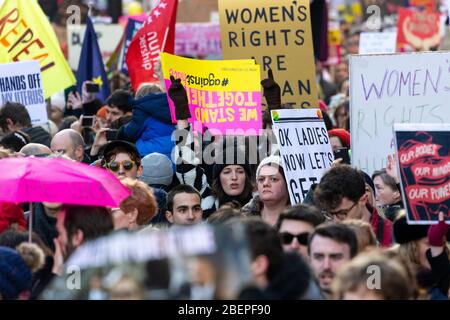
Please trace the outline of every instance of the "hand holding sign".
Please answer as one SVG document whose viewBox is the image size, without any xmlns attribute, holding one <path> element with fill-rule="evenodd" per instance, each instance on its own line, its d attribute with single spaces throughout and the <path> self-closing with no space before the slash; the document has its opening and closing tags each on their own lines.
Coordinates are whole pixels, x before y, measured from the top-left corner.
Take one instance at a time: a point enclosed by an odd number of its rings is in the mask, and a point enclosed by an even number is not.
<svg viewBox="0 0 450 320">
<path fill-rule="evenodd" d="M 436 247 L 440 247 L 444 246 L 445 242 L 444 239 L 449 230 L 449 225 L 445 224 L 444 213 L 440 211 L 439 216 L 439 223 L 434 225 L 430 225 L 428 232 L 428 237 L 430 245 Z"/>
<path fill-rule="evenodd" d="M 187 94 L 185 89 L 181 83 L 181 79 L 176 79 L 170 75 L 171 85 L 168 91 L 169 96 L 172 100 L 175 106 L 176 112 L 176 120 L 185 120 L 192 117 L 191 116 L 189 108 L 189 104 Z"/>
<path fill-rule="evenodd" d="M 272 69 L 268 69 L 268 78 L 261 81 L 261 85 L 263 86 L 264 90 L 264 96 L 266 99 L 268 105 L 268 109 L 270 110 L 275 109 L 279 109 L 281 106 L 281 89 L 277 82 L 274 81 L 274 79 Z"/>
</svg>

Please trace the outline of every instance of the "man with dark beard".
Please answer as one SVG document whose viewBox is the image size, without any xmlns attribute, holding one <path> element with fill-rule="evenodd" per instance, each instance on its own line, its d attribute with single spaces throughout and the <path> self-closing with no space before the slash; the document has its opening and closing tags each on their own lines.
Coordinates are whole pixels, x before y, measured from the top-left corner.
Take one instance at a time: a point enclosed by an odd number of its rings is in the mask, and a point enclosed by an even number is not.
<svg viewBox="0 0 450 320">
<path fill-rule="evenodd" d="M 356 233 L 348 226 L 340 223 L 324 223 L 317 227 L 310 236 L 308 250 L 310 260 L 310 264 L 319 282 L 320 289 L 326 298 L 331 298 L 331 285 L 337 274 L 344 264 L 352 259 L 358 252 Z"/>
<path fill-rule="evenodd" d="M 57 274 L 61 273 L 63 264 L 74 251 L 87 241 L 93 240 L 102 236 L 106 235 L 113 230 L 113 222 L 111 212 L 104 207 L 84 206 L 63 206 L 57 216 L 56 228 L 59 234 L 54 241 L 55 245 L 55 249 L 53 273 Z"/>
</svg>

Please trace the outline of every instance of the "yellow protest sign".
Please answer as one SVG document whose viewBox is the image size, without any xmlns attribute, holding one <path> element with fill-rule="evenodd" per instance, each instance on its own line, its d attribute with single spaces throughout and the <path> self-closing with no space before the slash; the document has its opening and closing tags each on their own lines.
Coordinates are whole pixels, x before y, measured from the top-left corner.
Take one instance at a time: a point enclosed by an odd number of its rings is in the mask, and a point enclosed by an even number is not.
<svg viewBox="0 0 450 320">
<path fill-rule="evenodd" d="M 51 25 L 36 0 L 17 0 L 13 1 L 5 1 L 0 9 L 0 63 L 34 60 L 39 61 L 43 84 L 44 96 L 47 98 L 56 92 L 61 91 L 73 85 L 76 81 L 61 51 L 58 41 Z"/>
<path fill-rule="evenodd" d="M 166 88 L 170 87 L 171 83 L 170 76 L 180 79 L 187 92 L 190 110 L 192 116 L 189 120 L 195 131 L 202 131 L 206 126 L 214 135 L 259 135 L 262 127 L 261 108 L 260 71 L 260 67 L 252 60 L 233 60 L 229 61 L 211 60 L 200 60 L 184 58 L 165 53 L 161 53 L 162 70 Z M 168 97 L 173 122 L 176 122 L 174 106 L 172 100 Z"/>
<path fill-rule="evenodd" d="M 222 50 L 225 59 L 245 59 L 254 58 L 261 67 L 261 78 L 267 78 L 267 69 L 272 68 L 275 79 L 282 89 L 282 103 L 290 103 L 299 108 L 318 107 L 318 98 L 316 81 L 309 4 L 309 0 L 288 1 L 284 0 L 277 1 L 267 0 L 219 0 L 219 12 L 221 28 Z"/>
<path fill-rule="evenodd" d="M 331 46 L 337 46 L 341 45 L 341 36 L 340 29 L 329 29 L 328 32 L 328 45 Z"/>
</svg>

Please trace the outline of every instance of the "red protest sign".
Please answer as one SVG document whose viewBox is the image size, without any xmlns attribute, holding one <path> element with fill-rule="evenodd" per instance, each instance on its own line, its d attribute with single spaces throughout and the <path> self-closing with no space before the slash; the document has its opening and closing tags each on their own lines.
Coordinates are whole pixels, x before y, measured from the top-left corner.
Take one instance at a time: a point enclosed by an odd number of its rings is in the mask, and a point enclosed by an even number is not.
<svg viewBox="0 0 450 320">
<path fill-rule="evenodd" d="M 162 52 L 174 53 L 175 25 L 178 0 L 160 0 L 159 2 L 149 14 L 144 23 L 130 43 L 126 58 L 126 62 L 128 67 L 132 88 L 136 91 L 140 84 L 147 82 L 147 83 L 158 82 L 158 77 L 154 70 L 154 65 L 159 59 L 159 54 Z"/>
<path fill-rule="evenodd" d="M 395 124 L 394 127 L 396 144 L 396 148 L 398 155 L 398 166 L 404 203 L 410 224 L 428 224 L 432 221 L 437 221 L 439 212 L 443 212 L 447 220 L 450 220 L 450 125 L 431 125 Z"/>
<path fill-rule="evenodd" d="M 397 45 L 400 50 L 414 49 L 419 50 L 428 50 L 439 45 L 441 40 L 440 31 L 440 17 L 438 13 L 418 12 L 410 9 L 400 8 L 397 27 L 398 30 Z"/>
</svg>

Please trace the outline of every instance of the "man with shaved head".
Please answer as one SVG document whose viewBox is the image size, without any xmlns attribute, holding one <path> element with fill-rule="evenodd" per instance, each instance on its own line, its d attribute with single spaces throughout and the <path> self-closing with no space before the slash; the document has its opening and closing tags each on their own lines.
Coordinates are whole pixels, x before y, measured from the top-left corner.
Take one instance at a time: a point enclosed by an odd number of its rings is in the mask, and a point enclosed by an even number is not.
<svg viewBox="0 0 450 320">
<path fill-rule="evenodd" d="M 19 152 L 26 156 L 31 156 L 44 157 L 49 155 L 52 153 L 51 149 L 46 146 L 42 144 L 34 143 L 30 143 L 26 145 Z"/>
<path fill-rule="evenodd" d="M 51 148 L 52 152 L 57 153 L 63 154 L 78 162 L 85 162 L 89 163 L 89 159 L 86 159 L 86 161 L 82 161 L 85 159 L 84 148 L 84 141 L 81 135 L 76 131 L 72 129 L 66 129 L 57 133 L 53 138 L 51 142 Z"/>
</svg>

